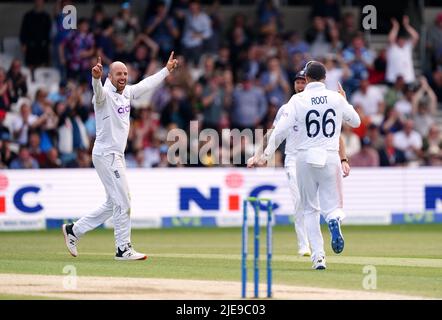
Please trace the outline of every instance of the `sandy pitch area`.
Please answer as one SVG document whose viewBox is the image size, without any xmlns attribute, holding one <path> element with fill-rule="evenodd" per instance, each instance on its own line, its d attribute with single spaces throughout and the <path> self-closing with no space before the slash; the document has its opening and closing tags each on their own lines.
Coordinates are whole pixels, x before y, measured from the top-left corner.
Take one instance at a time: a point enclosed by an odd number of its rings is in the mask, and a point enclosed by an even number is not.
<svg viewBox="0 0 442 320">
<path fill-rule="evenodd" d="M 186 280 L 178 279 L 128 278 L 118 277 L 86 277 L 80 276 L 76 278 L 76 289 L 71 277 L 65 276 L 14 274 L 0 274 L 0 294 L 35 296 L 69 299 L 127 299 L 150 300 L 188 299 L 203 300 L 207 299 L 222 300 L 240 298 L 240 282 L 222 281 Z M 422 299 L 422 297 L 410 296 L 362 290 L 358 291 L 279 285 L 273 285 L 273 296 L 277 299 L 304 299 L 333 300 L 362 299 L 366 300 L 377 299 Z M 265 296 L 266 285 L 261 285 L 261 297 Z M 250 297 L 252 294 L 252 284 L 248 285 Z"/>
</svg>

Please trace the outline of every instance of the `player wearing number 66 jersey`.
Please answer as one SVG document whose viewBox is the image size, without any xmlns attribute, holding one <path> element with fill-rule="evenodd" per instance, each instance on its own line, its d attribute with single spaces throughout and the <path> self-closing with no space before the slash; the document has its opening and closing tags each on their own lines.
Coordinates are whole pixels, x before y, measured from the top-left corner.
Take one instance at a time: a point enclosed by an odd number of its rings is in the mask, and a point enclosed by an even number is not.
<svg viewBox="0 0 442 320">
<path fill-rule="evenodd" d="M 315 267 L 316 261 L 322 261 L 321 268 L 325 268 L 325 252 L 323 248 L 323 241 L 319 224 L 320 212 L 322 212 L 329 227 L 332 239 L 332 248 L 335 253 L 341 253 L 344 247 L 344 239 L 341 232 L 340 221 L 345 217 L 343 209 L 341 161 L 338 153 L 340 132 L 343 121 L 352 127 L 359 127 L 360 119 L 353 107 L 337 92 L 326 89 L 324 82 L 326 74 L 325 68 L 320 62 L 310 62 L 306 68 L 306 78 L 307 84 L 303 92 L 293 96 L 287 104 L 285 111 L 276 125 L 269 139 L 268 145 L 263 155 L 263 160 L 269 160 L 271 156 L 290 130 L 295 129 L 298 140 L 296 147 L 297 154 L 296 163 L 297 179 L 301 200 L 301 205 L 305 224 L 312 251 L 312 258 Z M 319 195 L 319 207 L 317 201 Z"/>
<path fill-rule="evenodd" d="M 296 144 L 298 143 L 299 137 L 292 128 L 288 133 L 286 138 L 285 163 L 284 165 L 288 179 L 288 184 L 294 207 L 294 223 L 298 245 L 298 254 L 301 256 L 310 256 L 311 254 L 310 246 L 304 221 L 304 216 L 300 209 L 300 197 L 297 183 L 296 172 Z M 306 85 L 305 70 L 301 70 L 296 75 L 294 85 L 295 93 L 297 94 L 303 91 Z M 346 159 L 345 145 L 341 136 L 340 140 L 339 151 L 341 159 L 343 159 L 342 166 L 344 177 L 349 175 L 350 167 Z M 274 121 L 272 129 L 269 129 L 262 142 L 266 143 L 281 116 L 285 111 L 287 104 L 283 104 L 279 109 Z M 246 161 L 249 169 L 258 165 L 257 161 L 261 155 L 263 147 L 260 145 L 255 148 L 255 155 Z M 345 96 L 345 94 L 341 86 L 339 93 Z"/>
</svg>

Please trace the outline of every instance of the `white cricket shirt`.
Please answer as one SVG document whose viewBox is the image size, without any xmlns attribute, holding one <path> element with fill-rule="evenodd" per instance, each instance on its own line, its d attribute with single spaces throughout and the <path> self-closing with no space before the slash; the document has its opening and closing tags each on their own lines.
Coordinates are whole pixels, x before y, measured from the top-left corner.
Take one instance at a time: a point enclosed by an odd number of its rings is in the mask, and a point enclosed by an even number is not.
<svg viewBox="0 0 442 320">
<path fill-rule="evenodd" d="M 121 94 L 117 93 L 117 89 L 112 84 L 108 77 L 103 87 L 100 79 L 92 78 L 92 83 L 94 95 L 92 101 L 94 106 L 96 122 L 96 138 L 92 153 L 100 155 L 104 154 L 115 153 L 123 155 L 126 147 L 130 124 L 130 111 L 131 101 L 151 90 L 155 90 L 169 74 L 169 70 L 165 67 L 155 74 L 146 78 L 134 85 L 127 85 Z"/>
<path fill-rule="evenodd" d="M 296 150 L 307 150 L 311 148 L 319 148 L 331 151 L 339 151 L 339 139 L 343 120 L 352 127 L 357 127 L 361 124 L 359 116 L 352 106 L 337 92 L 327 89 L 323 83 L 319 82 L 311 82 L 306 86 L 304 91 L 295 95 L 291 98 L 282 112 L 280 118 L 275 127 L 272 133 L 267 147 L 264 153 L 265 158 L 269 159 L 279 145 L 286 136 L 291 128 L 296 128 L 296 135 L 299 135 Z"/>
<path fill-rule="evenodd" d="M 285 161 L 285 165 L 286 167 L 290 165 L 295 165 L 296 162 L 297 144 L 299 141 L 299 135 L 296 134 L 297 128 L 298 127 L 294 126 L 287 131 L 287 135 L 285 139 L 286 140 L 285 149 L 285 154 L 286 156 Z M 277 124 L 288 105 L 288 103 L 283 105 L 279 108 L 279 109 L 276 115 L 273 123 L 273 127 L 276 127 Z"/>
</svg>

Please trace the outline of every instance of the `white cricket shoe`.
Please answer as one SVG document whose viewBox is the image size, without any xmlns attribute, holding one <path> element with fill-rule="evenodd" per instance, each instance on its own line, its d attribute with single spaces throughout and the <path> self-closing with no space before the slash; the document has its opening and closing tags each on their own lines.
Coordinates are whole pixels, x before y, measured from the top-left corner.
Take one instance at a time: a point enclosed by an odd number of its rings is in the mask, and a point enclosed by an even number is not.
<svg viewBox="0 0 442 320">
<path fill-rule="evenodd" d="M 73 224 L 63 224 L 62 226 L 62 230 L 64 237 L 66 246 L 69 252 L 73 257 L 77 257 L 78 256 L 77 247 L 78 240 L 79 240 L 75 235 L 73 231 Z"/>
<path fill-rule="evenodd" d="M 324 256 L 320 256 L 314 260 L 312 268 L 316 270 L 324 270 L 326 269 L 325 258 Z"/>
<path fill-rule="evenodd" d="M 136 252 L 132 247 L 130 243 L 127 244 L 127 245 L 123 247 L 122 251 L 119 246 L 117 249 L 117 252 L 115 256 L 115 260 L 123 261 L 136 260 L 144 260 L 148 257 L 144 254 Z"/>
<path fill-rule="evenodd" d="M 302 248 L 298 250 L 298 255 L 302 257 L 307 257 L 311 256 L 311 252 L 309 248 Z"/>
</svg>

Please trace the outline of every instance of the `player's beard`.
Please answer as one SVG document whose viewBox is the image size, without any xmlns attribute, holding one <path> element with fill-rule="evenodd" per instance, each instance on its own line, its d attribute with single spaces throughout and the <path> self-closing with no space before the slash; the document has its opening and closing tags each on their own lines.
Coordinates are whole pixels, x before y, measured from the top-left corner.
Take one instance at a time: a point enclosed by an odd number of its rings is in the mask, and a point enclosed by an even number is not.
<svg viewBox="0 0 442 320">
<path fill-rule="evenodd" d="M 126 83 L 122 84 L 118 83 L 118 87 L 117 88 L 119 92 L 122 92 L 124 89 L 126 85 Z"/>
<path fill-rule="evenodd" d="M 118 81 L 114 82 L 116 83 L 112 83 L 117 90 L 117 92 L 121 92 L 123 91 L 125 87 L 127 82 L 124 82 L 124 84 L 122 84 Z"/>
</svg>

